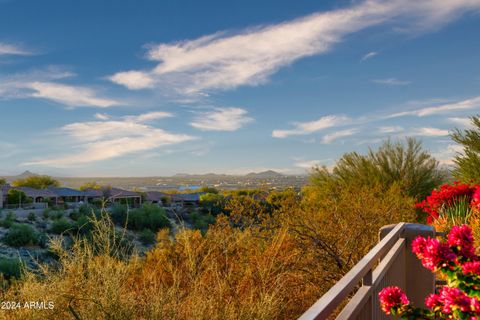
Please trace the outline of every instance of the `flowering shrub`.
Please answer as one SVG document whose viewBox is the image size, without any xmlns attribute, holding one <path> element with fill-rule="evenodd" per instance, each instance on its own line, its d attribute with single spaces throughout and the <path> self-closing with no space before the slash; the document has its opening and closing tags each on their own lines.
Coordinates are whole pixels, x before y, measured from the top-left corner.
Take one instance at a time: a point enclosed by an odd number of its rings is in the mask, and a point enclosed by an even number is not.
<svg viewBox="0 0 480 320">
<path fill-rule="evenodd" d="M 461 226 L 454 226 L 448 236 L 447 241 L 442 242 L 435 238 L 430 238 L 417 237 L 412 244 L 412 250 L 421 261 L 423 266 L 434 272 L 440 272 L 447 278 L 447 284 L 440 289 L 438 293 L 429 295 L 425 300 L 426 309 L 416 308 L 411 305 L 407 297 L 399 287 L 387 287 L 380 292 L 379 297 L 382 309 L 387 314 L 397 315 L 402 319 L 467 319 L 471 320 L 480 318 L 480 257 L 475 254 L 474 241 L 471 228 L 465 224 Z"/>
<path fill-rule="evenodd" d="M 428 214 L 427 222 L 435 225 L 437 230 L 447 230 L 454 225 L 459 225 L 464 223 L 468 223 L 470 217 L 475 210 L 480 210 L 480 185 L 472 185 L 456 182 L 453 185 L 445 184 L 438 189 L 433 191 L 426 199 L 421 202 L 416 204 L 416 207 L 421 209 Z"/>
</svg>

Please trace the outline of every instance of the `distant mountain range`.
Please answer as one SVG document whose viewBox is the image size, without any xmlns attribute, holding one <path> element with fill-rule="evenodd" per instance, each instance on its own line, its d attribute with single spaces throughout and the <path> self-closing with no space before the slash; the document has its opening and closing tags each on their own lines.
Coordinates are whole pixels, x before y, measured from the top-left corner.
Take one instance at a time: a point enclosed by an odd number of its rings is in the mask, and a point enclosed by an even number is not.
<svg viewBox="0 0 480 320">
<path fill-rule="evenodd" d="M 198 174 L 177 173 L 171 177 L 178 178 L 222 178 L 234 176 L 238 176 L 247 178 L 260 179 L 266 179 L 280 177 L 284 177 L 287 175 L 271 170 L 259 172 L 251 172 L 247 174 L 243 175 L 215 174 L 217 173 Z M 10 181 L 27 178 L 31 176 L 38 176 L 39 174 L 34 173 L 27 170 L 27 171 L 15 176 L 2 176 Z M 62 178 L 61 176 L 56 178 Z"/>
</svg>

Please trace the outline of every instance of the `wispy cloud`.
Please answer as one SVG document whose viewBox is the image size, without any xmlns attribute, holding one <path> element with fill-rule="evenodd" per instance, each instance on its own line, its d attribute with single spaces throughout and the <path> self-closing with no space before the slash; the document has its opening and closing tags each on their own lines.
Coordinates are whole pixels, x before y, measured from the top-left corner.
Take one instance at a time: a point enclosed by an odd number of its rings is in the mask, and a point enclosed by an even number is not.
<svg viewBox="0 0 480 320">
<path fill-rule="evenodd" d="M 11 75 L 3 78 L 0 84 L 0 99 L 14 99 L 37 98 L 49 100 L 70 107 L 98 107 L 103 108 L 116 106 L 123 103 L 115 99 L 103 97 L 93 88 L 80 85 L 63 84 L 58 82 L 59 80 L 75 76 L 71 72 L 63 70 L 60 68 L 51 67 L 41 71 L 33 71 L 28 73 Z"/>
<path fill-rule="evenodd" d="M 421 128 L 414 128 L 409 130 L 409 134 L 415 136 L 428 136 L 432 137 L 441 136 L 446 136 L 450 135 L 448 130 L 430 127 L 423 127 Z"/>
<path fill-rule="evenodd" d="M 201 130 L 208 131 L 234 131 L 239 129 L 245 125 L 254 121 L 253 118 L 247 116 L 248 112 L 246 110 L 239 108 L 216 108 L 212 111 L 200 113 L 190 124 L 193 127 Z"/>
<path fill-rule="evenodd" d="M 394 78 L 388 78 L 384 79 L 378 79 L 372 80 L 372 82 L 383 85 L 392 86 L 403 86 L 408 85 L 412 82 L 411 81 L 401 80 Z"/>
<path fill-rule="evenodd" d="M 399 126 L 382 126 L 378 128 L 379 132 L 383 134 L 398 133 L 403 131 L 404 129 L 403 127 Z"/>
<path fill-rule="evenodd" d="M 470 127 L 472 126 L 472 122 L 470 118 L 464 117 L 451 117 L 447 119 L 448 121 L 453 123 L 462 127 Z"/>
<path fill-rule="evenodd" d="M 158 111 L 153 111 L 155 112 L 150 112 L 146 113 L 136 116 L 129 116 L 123 117 L 126 119 L 135 122 L 147 122 L 159 119 L 175 117 L 172 113 L 168 112 Z"/>
<path fill-rule="evenodd" d="M 461 145 L 455 144 L 449 144 L 448 146 L 444 147 L 442 147 L 439 151 L 432 154 L 433 157 L 438 160 L 440 164 L 445 165 L 453 165 L 454 163 L 454 159 L 455 155 L 463 153 L 463 148 Z"/>
<path fill-rule="evenodd" d="M 315 121 L 303 122 L 293 122 L 294 128 L 289 130 L 274 130 L 272 133 L 272 137 L 279 138 L 285 138 L 290 136 L 301 135 L 305 135 L 313 133 L 318 131 L 336 126 L 343 125 L 350 121 L 350 118 L 342 115 L 331 115 L 327 116 L 324 116 Z"/>
<path fill-rule="evenodd" d="M 147 151 L 164 146 L 180 143 L 196 139 L 196 137 L 184 134 L 171 133 L 156 127 L 141 122 L 148 117 L 142 119 L 142 115 L 127 117 L 122 120 L 113 120 L 82 122 L 72 123 L 60 128 L 58 131 L 59 136 L 69 141 L 72 146 L 72 150 L 67 154 L 45 159 L 33 160 L 23 165 L 32 165 L 56 167 L 66 167 L 76 165 L 81 165 L 114 158 L 142 151 Z"/>
<path fill-rule="evenodd" d="M 9 44 L 0 42 L 0 56 L 13 55 L 24 56 L 28 55 L 32 55 L 35 53 L 22 47 L 17 45 Z"/>
<path fill-rule="evenodd" d="M 471 98 L 455 102 L 417 109 L 418 110 L 405 111 L 397 113 L 390 115 L 391 118 L 405 116 L 418 116 L 420 117 L 433 115 L 452 112 L 462 110 L 468 110 L 478 108 L 480 108 L 480 96 Z"/>
<path fill-rule="evenodd" d="M 365 61 L 374 57 L 378 55 L 379 53 L 375 51 L 372 51 L 364 55 L 361 59 L 363 61 Z"/>
<path fill-rule="evenodd" d="M 329 144 L 336 140 L 354 135 L 354 134 L 358 133 L 358 129 L 352 128 L 349 129 L 341 130 L 331 133 L 324 135 L 322 139 L 322 143 L 327 144 Z"/>
<path fill-rule="evenodd" d="M 346 36 L 369 27 L 390 23 L 400 25 L 402 30 L 428 30 L 437 28 L 457 18 L 465 12 L 480 9 L 480 3 L 475 0 L 461 0 L 444 2 L 444 0 L 394 0 L 390 1 L 370 0 L 354 4 L 346 8 L 317 13 L 287 22 L 248 29 L 241 32 L 233 33 L 220 32 L 192 40 L 188 40 L 169 44 L 165 43 L 150 45 L 146 58 L 158 64 L 150 69 L 123 71 L 108 77 L 112 81 L 131 89 L 155 88 L 163 90 L 167 87 L 182 94 L 195 94 L 211 90 L 225 90 L 244 85 L 258 85 L 266 82 L 271 75 L 281 68 L 305 57 L 326 53 L 330 50 Z M 394 84 L 399 81 L 389 81 Z"/>
</svg>

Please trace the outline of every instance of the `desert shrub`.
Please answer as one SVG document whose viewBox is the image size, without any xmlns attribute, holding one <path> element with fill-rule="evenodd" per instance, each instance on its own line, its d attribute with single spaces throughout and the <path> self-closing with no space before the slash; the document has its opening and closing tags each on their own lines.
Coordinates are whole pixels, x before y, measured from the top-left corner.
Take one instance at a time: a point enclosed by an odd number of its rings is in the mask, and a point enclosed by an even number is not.
<svg viewBox="0 0 480 320">
<path fill-rule="evenodd" d="M 36 214 L 34 212 L 30 212 L 28 215 L 27 220 L 28 218 L 28 220 L 33 222 L 36 221 Z"/>
<path fill-rule="evenodd" d="M 128 217 L 128 221 L 120 221 L 122 225 L 126 225 L 128 229 L 136 230 L 140 230 L 149 229 L 155 232 L 163 228 L 170 228 L 171 226 L 170 222 L 167 217 L 164 209 L 159 207 L 155 205 L 148 204 L 144 204 L 141 208 L 132 210 L 129 213 Z M 123 217 L 127 220 L 127 214 Z"/>
<path fill-rule="evenodd" d="M 91 220 L 92 219 L 88 217 L 92 217 L 91 213 L 90 215 L 81 215 L 76 222 L 75 227 L 76 230 L 79 234 L 84 235 L 89 234 L 91 231 L 93 227 Z"/>
<path fill-rule="evenodd" d="M 89 204 L 82 204 L 78 209 L 79 215 L 91 215 L 92 213 L 99 214 L 99 209 Z"/>
<path fill-rule="evenodd" d="M 330 172 L 325 168 L 314 168 L 311 179 L 314 184 L 321 184 L 334 178 L 338 184 L 358 184 L 356 185 L 375 187 L 381 186 L 386 190 L 393 185 L 397 185 L 404 194 L 418 199 L 423 198 L 429 194 L 433 189 L 441 184 L 445 179 L 445 172 L 439 169 L 439 163 L 426 151 L 422 147 L 421 143 L 412 138 L 407 138 L 405 143 L 386 141 L 376 150 L 371 149 L 367 155 L 362 155 L 355 152 L 344 154 L 337 163 L 332 172 Z"/>
<path fill-rule="evenodd" d="M 42 214 L 42 215 L 45 221 L 46 220 L 50 218 L 50 216 L 51 210 L 47 208 L 47 209 L 44 210 Z"/>
<path fill-rule="evenodd" d="M 56 234 L 61 234 L 69 230 L 71 230 L 73 229 L 73 225 L 67 220 L 64 218 L 59 218 L 61 219 L 54 220 L 50 229 L 49 232 Z"/>
<path fill-rule="evenodd" d="M 10 204 L 18 204 L 23 203 L 21 204 L 32 202 L 32 200 L 26 196 L 26 195 L 23 191 L 14 189 L 10 189 L 7 193 L 7 203 Z"/>
<path fill-rule="evenodd" d="M 48 236 L 45 233 L 41 232 L 43 233 L 39 233 L 37 237 L 37 244 L 42 248 L 47 248 L 48 246 L 49 240 Z"/>
<path fill-rule="evenodd" d="M 195 229 L 201 230 L 204 234 L 210 225 L 215 223 L 215 218 L 213 215 L 209 214 L 192 213 L 190 217 L 190 218 L 192 222 L 192 227 Z"/>
<path fill-rule="evenodd" d="M 149 245 L 154 243 L 155 241 L 155 233 L 149 229 L 144 229 L 139 235 L 139 240 L 145 245 Z"/>
<path fill-rule="evenodd" d="M 33 245 L 37 244 L 38 237 L 36 233 L 32 227 L 28 225 L 24 224 L 13 224 L 7 233 L 3 238 L 3 240 L 7 245 L 15 247 Z"/>
<path fill-rule="evenodd" d="M 456 155 L 454 160 L 455 164 L 455 168 L 452 172 L 455 178 L 466 183 L 474 182 L 480 184 L 480 117 L 479 115 L 471 117 L 472 128 L 464 130 L 457 129 L 451 134 L 452 139 L 463 147 L 463 152 Z"/>
<path fill-rule="evenodd" d="M 3 220 L 0 221 L 0 226 L 1 226 L 5 228 L 9 228 L 14 224 L 16 217 L 16 216 L 14 213 L 10 212 L 8 212 L 6 216 Z"/>
<path fill-rule="evenodd" d="M 15 187 L 28 187 L 36 189 L 45 189 L 49 187 L 56 187 L 60 186 L 60 185 L 59 181 L 55 180 L 55 179 L 49 176 L 40 176 L 34 175 L 36 176 L 31 176 L 23 179 L 19 179 L 15 181 L 11 184 Z"/>
<path fill-rule="evenodd" d="M 73 221 L 77 221 L 79 219 L 80 215 L 79 211 L 76 209 L 75 209 L 71 211 L 69 215 L 70 219 L 75 220 Z"/>
<path fill-rule="evenodd" d="M 52 211 L 51 215 L 50 215 L 53 220 L 57 220 L 63 218 L 65 214 L 65 212 L 63 211 Z"/>
<path fill-rule="evenodd" d="M 110 209 L 111 217 L 112 219 L 115 223 L 123 225 L 127 219 L 127 215 L 128 211 L 129 211 L 128 206 L 122 204 L 116 203 Z"/>
<path fill-rule="evenodd" d="M 22 268 L 22 264 L 20 260 L 18 259 L 14 259 L 0 258 L 0 274 L 2 274 L 4 278 L 8 280 L 12 278 L 16 278 L 17 279 L 21 277 Z"/>
</svg>

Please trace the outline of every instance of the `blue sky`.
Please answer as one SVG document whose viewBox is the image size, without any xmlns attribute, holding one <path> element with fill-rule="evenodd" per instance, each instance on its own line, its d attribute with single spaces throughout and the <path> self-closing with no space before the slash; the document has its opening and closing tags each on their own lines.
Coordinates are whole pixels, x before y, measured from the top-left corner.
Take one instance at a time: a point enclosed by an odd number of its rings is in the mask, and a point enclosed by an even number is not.
<svg viewBox="0 0 480 320">
<path fill-rule="evenodd" d="M 99 1 L 40 1 L 0 0 L 0 174 L 11 174 L 26 170 L 58 175 L 85 176 L 135 176 L 217 172 L 238 174 L 269 169 L 300 174 L 315 164 L 331 166 L 344 153 L 350 151 L 364 152 L 387 138 L 418 137 L 442 163 L 448 164 L 458 148 L 447 135 L 451 129 L 468 127 L 468 116 L 477 114 L 480 108 L 480 0 L 300 1 Z"/>
</svg>

